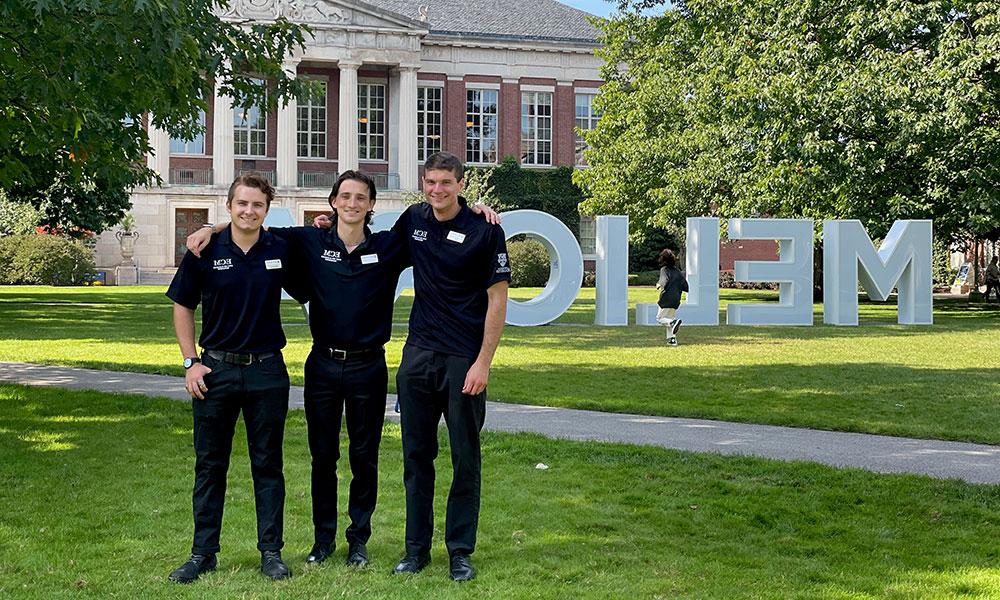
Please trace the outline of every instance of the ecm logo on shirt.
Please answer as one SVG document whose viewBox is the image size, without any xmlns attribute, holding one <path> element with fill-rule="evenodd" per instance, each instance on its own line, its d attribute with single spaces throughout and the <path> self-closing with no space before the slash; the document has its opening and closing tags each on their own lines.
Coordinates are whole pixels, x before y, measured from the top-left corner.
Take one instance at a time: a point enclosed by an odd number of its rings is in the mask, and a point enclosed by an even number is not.
<svg viewBox="0 0 1000 600">
<path fill-rule="evenodd" d="M 428 232 L 425 230 L 414 229 L 412 235 L 412 237 L 414 240 L 423 242 L 427 240 Z"/>
<path fill-rule="evenodd" d="M 331 262 L 341 262 L 341 251 L 328 250 L 324 250 L 322 255 L 322 259 Z"/>
<path fill-rule="evenodd" d="M 232 260 L 230 257 L 225 259 L 217 259 L 213 260 L 213 269 L 221 271 L 229 269 L 233 267 Z"/>
</svg>

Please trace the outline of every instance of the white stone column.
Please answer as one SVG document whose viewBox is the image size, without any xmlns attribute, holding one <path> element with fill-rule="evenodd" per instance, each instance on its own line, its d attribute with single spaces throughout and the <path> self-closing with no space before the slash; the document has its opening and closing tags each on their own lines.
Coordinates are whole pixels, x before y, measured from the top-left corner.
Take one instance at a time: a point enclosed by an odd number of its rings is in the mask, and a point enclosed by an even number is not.
<svg viewBox="0 0 1000 600">
<path fill-rule="evenodd" d="M 297 98 L 290 98 L 283 104 L 279 103 L 277 118 L 277 139 L 276 174 L 278 187 L 298 187 L 297 156 L 297 122 L 296 118 Z M 284 62 L 282 68 L 288 77 L 295 78 L 297 69 L 298 61 L 289 60 Z"/>
<path fill-rule="evenodd" d="M 164 186 L 169 185 L 169 158 L 170 136 L 166 131 L 153 125 L 153 114 L 148 114 L 148 134 L 151 148 L 151 152 L 147 156 L 147 166 L 158 173 L 162 180 Z"/>
<path fill-rule="evenodd" d="M 340 70 L 339 103 L 338 154 L 338 171 L 342 173 L 348 170 L 357 169 L 359 149 L 358 144 L 358 69 L 361 63 L 340 61 L 338 66 Z"/>
<path fill-rule="evenodd" d="M 400 66 L 400 102 L 398 135 L 399 159 L 399 173 L 400 189 L 410 191 L 417 190 L 418 181 L 417 132 L 417 67 L 409 66 Z"/>
<path fill-rule="evenodd" d="M 229 96 L 220 95 L 218 86 L 216 86 L 214 106 L 213 127 L 213 182 L 215 186 L 228 188 L 234 178 L 234 120 L 232 100 Z"/>
<path fill-rule="evenodd" d="M 400 174 L 399 161 L 399 142 L 400 136 L 399 132 L 400 112 L 400 73 L 397 68 L 389 71 L 387 96 L 388 106 L 388 114 L 386 131 L 387 135 L 388 165 L 388 173 Z"/>
</svg>

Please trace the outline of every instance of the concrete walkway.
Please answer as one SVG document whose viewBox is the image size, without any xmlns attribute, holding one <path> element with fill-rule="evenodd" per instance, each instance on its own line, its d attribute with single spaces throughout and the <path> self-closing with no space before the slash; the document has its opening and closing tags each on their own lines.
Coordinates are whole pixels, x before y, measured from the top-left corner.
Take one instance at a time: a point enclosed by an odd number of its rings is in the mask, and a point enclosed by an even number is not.
<svg viewBox="0 0 1000 600">
<path fill-rule="evenodd" d="M 602 441 L 656 446 L 673 449 L 729 455 L 744 455 L 792 461 L 810 461 L 838 467 L 854 467 L 882 473 L 910 473 L 989 484 L 1000 484 L 1000 446 L 917 439 L 705 420 L 647 416 L 489 402 L 485 429 L 508 432 L 533 432 L 557 439 Z M 19 363 L 0 362 L 0 382 L 156 396 L 189 401 L 181 378 L 175 377 Z M 291 390 L 290 407 L 303 407 L 302 387 L 296 387 Z M 390 396 L 386 410 L 387 417 L 399 420 L 393 409 L 396 397 Z"/>
</svg>

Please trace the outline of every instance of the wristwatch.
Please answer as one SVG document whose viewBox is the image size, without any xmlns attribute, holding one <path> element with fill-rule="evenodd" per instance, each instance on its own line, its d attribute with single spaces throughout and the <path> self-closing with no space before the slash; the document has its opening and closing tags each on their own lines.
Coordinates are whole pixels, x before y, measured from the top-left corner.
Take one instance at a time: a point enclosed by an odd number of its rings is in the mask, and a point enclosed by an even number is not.
<svg viewBox="0 0 1000 600">
<path fill-rule="evenodd" d="M 183 363 L 185 370 L 190 369 L 194 364 L 201 363 L 201 359 L 196 356 L 194 357 L 185 357 Z"/>
</svg>

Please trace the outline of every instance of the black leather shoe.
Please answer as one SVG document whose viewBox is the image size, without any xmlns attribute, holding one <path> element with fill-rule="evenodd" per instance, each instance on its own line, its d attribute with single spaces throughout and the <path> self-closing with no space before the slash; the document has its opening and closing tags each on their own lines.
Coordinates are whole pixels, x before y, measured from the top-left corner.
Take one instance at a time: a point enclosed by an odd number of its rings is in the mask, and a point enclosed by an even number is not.
<svg viewBox="0 0 1000 600">
<path fill-rule="evenodd" d="M 468 555 L 462 554 L 456 554 L 450 557 L 450 576 L 452 580 L 459 582 L 472 580 L 476 575 L 476 571 L 472 564 Z"/>
<path fill-rule="evenodd" d="M 369 564 L 369 560 L 367 550 L 364 543 L 356 542 L 350 544 L 346 562 L 347 565 L 353 567 L 363 567 Z"/>
<path fill-rule="evenodd" d="M 332 544 L 315 543 L 313 547 L 306 559 L 308 563 L 317 564 L 324 562 L 333 552 L 334 548 Z"/>
<path fill-rule="evenodd" d="M 206 555 L 192 554 L 188 560 L 182 565 L 176 569 L 168 576 L 168 580 L 179 583 L 187 584 L 193 582 L 198 579 L 201 574 L 215 570 L 217 566 L 217 559 L 215 554 Z"/>
<path fill-rule="evenodd" d="M 263 551 L 261 554 L 261 572 L 266 576 L 274 580 L 279 580 L 291 577 L 292 573 L 285 563 L 283 562 L 279 551 Z"/>
<path fill-rule="evenodd" d="M 393 571 L 394 574 L 413 574 L 418 573 L 426 567 L 430 562 L 430 553 L 414 555 L 408 554 L 402 558 Z"/>
</svg>

